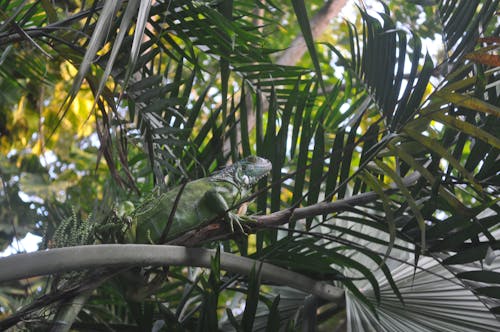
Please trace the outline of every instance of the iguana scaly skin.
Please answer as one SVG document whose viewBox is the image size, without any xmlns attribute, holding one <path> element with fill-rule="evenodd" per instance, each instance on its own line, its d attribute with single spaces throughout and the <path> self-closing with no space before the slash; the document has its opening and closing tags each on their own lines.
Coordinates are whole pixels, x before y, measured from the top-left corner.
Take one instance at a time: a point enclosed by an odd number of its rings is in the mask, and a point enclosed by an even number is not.
<svg viewBox="0 0 500 332">
<path fill-rule="evenodd" d="M 158 244 L 221 218 L 229 222 L 233 231 L 235 223 L 241 230 L 240 217 L 228 211 L 249 195 L 251 188 L 255 184 L 271 170 L 271 162 L 266 159 L 254 156 L 250 156 L 235 163 L 208 177 L 202 178 L 174 188 L 163 193 L 158 187 L 131 215 L 133 228 L 135 227 L 135 243 L 147 243 Z M 175 209 L 172 222 L 167 234 L 165 230 L 173 209 Z"/>
</svg>

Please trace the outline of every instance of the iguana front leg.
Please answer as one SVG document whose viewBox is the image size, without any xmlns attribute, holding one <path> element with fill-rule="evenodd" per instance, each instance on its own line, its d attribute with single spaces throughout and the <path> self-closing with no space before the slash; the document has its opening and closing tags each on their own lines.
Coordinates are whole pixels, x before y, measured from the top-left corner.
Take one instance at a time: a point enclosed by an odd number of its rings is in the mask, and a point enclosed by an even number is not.
<svg viewBox="0 0 500 332">
<path fill-rule="evenodd" d="M 243 227 L 241 223 L 243 218 L 229 211 L 230 207 L 222 195 L 214 189 L 213 189 L 206 192 L 200 200 L 197 213 L 200 220 L 207 220 L 202 211 L 211 211 L 214 216 L 224 216 L 224 218 L 229 224 L 232 232 L 234 232 L 234 225 L 235 223 L 243 234 L 246 234 Z"/>
</svg>

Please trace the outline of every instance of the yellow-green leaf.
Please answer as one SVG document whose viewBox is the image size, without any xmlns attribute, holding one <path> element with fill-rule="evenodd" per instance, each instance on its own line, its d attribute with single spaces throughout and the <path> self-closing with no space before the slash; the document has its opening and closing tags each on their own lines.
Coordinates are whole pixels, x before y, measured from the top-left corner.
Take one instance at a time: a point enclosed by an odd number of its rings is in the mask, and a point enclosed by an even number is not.
<svg viewBox="0 0 500 332">
<path fill-rule="evenodd" d="M 384 263 L 389 256 L 392 250 L 395 241 L 396 231 L 396 225 L 394 219 L 394 214 L 392 209 L 390 205 L 390 200 L 387 195 L 386 195 L 382 186 L 377 178 L 367 171 L 363 171 L 362 176 L 363 180 L 373 189 L 382 200 L 383 207 L 388 227 L 390 237 L 389 242 L 382 264 Z"/>
<path fill-rule="evenodd" d="M 483 191 L 481 187 L 476 181 L 470 172 L 468 172 L 452 154 L 440 144 L 437 140 L 424 136 L 417 132 L 409 128 L 405 128 L 404 132 L 417 141 L 429 149 L 435 152 L 443 158 L 445 159 L 465 177 L 469 181 L 473 188 L 479 192 Z"/>
<path fill-rule="evenodd" d="M 487 114 L 491 114 L 500 117 L 500 108 L 484 101 L 468 95 L 464 95 L 456 93 L 449 92 L 443 91 L 438 91 L 435 95 L 443 99 L 456 105 L 464 107 Z"/>
<path fill-rule="evenodd" d="M 460 131 L 469 135 L 480 139 L 498 149 L 500 149 L 500 139 L 485 131 L 467 122 L 463 121 L 451 116 L 440 113 L 432 113 L 432 118 L 442 123 L 453 127 Z"/>
<path fill-rule="evenodd" d="M 393 153 L 399 157 L 422 175 L 431 185 L 436 181 L 435 178 L 425 167 L 418 163 L 416 159 L 402 148 L 398 147 L 393 144 L 389 144 L 388 147 Z M 451 193 L 443 186 L 439 186 L 438 190 L 439 192 L 439 196 L 445 200 L 453 209 L 453 210 L 465 215 L 469 213 L 467 208 Z"/>
<path fill-rule="evenodd" d="M 374 160 L 378 167 L 382 169 L 384 173 L 392 179 L 401 192 L 405 197 L 418 223 L 421 234 L 421 248 L 422 252 L 425 251 L 426 244 L 425 243 L 425 221 L 416 202 L 407 188 L 402 179 L 398 174 L 387 165 L 383 162 L 379 160 Z"/>
</svg>

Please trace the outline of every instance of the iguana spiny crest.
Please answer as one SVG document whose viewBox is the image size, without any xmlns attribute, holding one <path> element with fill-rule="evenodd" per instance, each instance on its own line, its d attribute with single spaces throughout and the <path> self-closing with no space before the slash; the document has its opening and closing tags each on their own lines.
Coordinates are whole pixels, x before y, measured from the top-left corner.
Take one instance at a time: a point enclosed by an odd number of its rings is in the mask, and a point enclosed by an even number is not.
<svg viewBox="0 0 500 332">
<path fill-rule="evenodd" d="M 261 179 L 268 174 L 272 167 L 271 162 L 267 159 L 255 156 L 250 156 L 214 173 L 209 177 L 211 181 L 227 181 L 240 188 L 250 189 L 254 185 Z"/>
</svg>

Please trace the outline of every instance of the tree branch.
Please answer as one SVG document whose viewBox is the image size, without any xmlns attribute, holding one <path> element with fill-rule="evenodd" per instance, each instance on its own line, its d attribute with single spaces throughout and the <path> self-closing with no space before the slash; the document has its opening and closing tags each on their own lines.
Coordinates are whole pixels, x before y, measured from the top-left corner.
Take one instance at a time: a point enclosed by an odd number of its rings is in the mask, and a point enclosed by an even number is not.
<svg viewBox="0 0 500 332">
<path fill-rule="evenodd" d="M 376 201 L 380 196 L 376 193 L 372 191 L 363 193 L 337 201 L 329 202 L 323 202 L 300 208 L 289 208 L 266 215 L 251 216 L 255 223 L 244 223 L 248 233 L 254 233 L 261 229 L 270 228 L 288 223 L 293 221 L 325 214 L 336 213 L 350 210 L 358 206 L 362 206 Z M 205 226 L 199 229 L 192 230 L 167 243 L 169 244 L 182 245 L 191 247 L 218 240 L 233 238 L 240 233 L 232 233 L 229 228 L 227 222 L 219 221 Z M 415 183 L 422 175 L 416 171 L 402 179 L 403 185 L 407 187 Z M 389 195 L 399 191 L 397 186 L 394 183 L 389 189 L 385 190 L 385 194 Z"/>
<path fill-rule="evenodd" d="M 41 275 L 87 269 L 133 266 L 170 265 L 184 265 L 210 268 L 211 259 L 215 255 L 215 251 L 201 248 L 190 248 L 167 245 L 108 244 L 106 245 L 95 245 L 60 248 L 24 254 L 13 255 L 0 259 L 0 282 L 16 280 Z M 221 269 L 228 271 L 245 275 L 249 275 L 254 265 L 262 264 L 261 271 L 261 278 L 266 281 L 286 285 L 305 292 L 316 295 L 326 300 L 335 302 L 343 298 L 344 291 L 325 282 L 317 281 L 299 274 L 271 264 L 228 253 L 220 253 Z"/>
<path fill-rule="evenodd" d="M 341 212 L 376 201 L 379 196 L 374 192 L 367 192 L 341 200 L 332 202 L 322 202 L 301 208 L 290 208 L 266 215 L 260 216 L 255 216 L 254 218 L 259 226 L 265 227 L 281 225 L 289 222 L 325 214 Z M 395 192 L 397 189 L 390 189 L 387 193 L 389 194 Z"/>
</svg>

